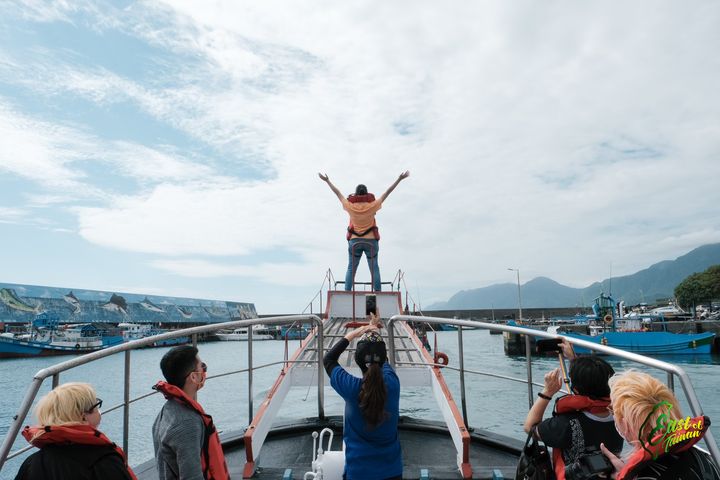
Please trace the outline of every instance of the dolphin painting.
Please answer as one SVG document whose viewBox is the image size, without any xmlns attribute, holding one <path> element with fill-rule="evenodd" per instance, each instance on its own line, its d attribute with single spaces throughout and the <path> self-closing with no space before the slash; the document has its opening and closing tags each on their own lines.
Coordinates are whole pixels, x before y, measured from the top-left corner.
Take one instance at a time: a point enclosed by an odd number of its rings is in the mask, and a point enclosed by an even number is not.
<svg viewBox="0 0 720 480">
<path fill-rule="evenodd" d="M 124 297 L 114 294 L 112 294 L 111 299 L 100 307 L 104 309 L 113 312 L 123 313 L 121 314 L 127 315 L 127 303 Z"/>
<path fill-rule="evenodd" d="M 176 308 L 182 316 L 183 318 L 188 319 L 192 317 L 193 313 L 188 307 L 184 308 L 180 306 L 176 305 Z"/>
<path fill-rule="evenodd" d="M 211 316 L 219 318 L 229 318 L 229 311 L 220 307 L 216 306 L 211 306 L 209 307 L 203 307 L 203 310 Z"/>
<path fill-rule="evenodd" d="M 0 299 L 4 303 L 9 307 L 13 309 L 36 314 L 40 312 L 42 306 L 41 304 L 34 306 L 30 305 L 19 298 L 13 289 L 6 288 L 2 288 L 0 291 Z"/>
<path fill-rule="evenodd" d="M 140 302 L 140 305 L 146 309 L 150 311 L 161 313 L 165 313 L 165 311 L 160 307 L 151 302 L 146 296 L 143 301 Z"/>
<path fill-rule="evenodd" d="M 64 300 L 72 307 L 73 311 L 72 313 L 73 315 L 81 313 L 81 303 L 77 298 L 71 290 L 68 294 L 63 296 Z"/>
</svg>

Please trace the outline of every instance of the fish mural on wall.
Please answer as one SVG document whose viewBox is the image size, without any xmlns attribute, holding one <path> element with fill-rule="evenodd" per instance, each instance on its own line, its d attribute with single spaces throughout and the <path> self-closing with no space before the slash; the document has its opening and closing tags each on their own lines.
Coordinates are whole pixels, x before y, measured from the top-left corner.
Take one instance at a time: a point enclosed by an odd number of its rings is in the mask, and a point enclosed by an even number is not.
<svg viewBox="0 0 720 480">
<path fill-rule="evenodd" d="M 112 324 L 126 322 L 145 324 L 180 324 L 187 323 L 204 324 L 221 322 L 241 318 L 253 318 L 257 316 L 253 303 L 234 302 L 176 297 L 168 297 L 146 294 L 122 293 L 54 287 L 0 283 L 0 320 L 14 324 L 30 324 L 38 314 L 45 312 L 56 314 L 62 324 L 89 323 L 103 323 Z"/>
<path fill-rule="evenodd" d="M 124 297 L 112 293 L 111 299 L 100 307 L 104 309 L 113 312 L 117 312 L 127 316 L 127 303 Z"/>
<path fill-rule="evenodd" d="M 2 288 L 0 291 L 0 299 L 6 305 L 11 308 L 19 311 L 35 313 L 36 314 L 40 312 L 42 308 L 42 303 L 35 306 L 30 305 L 18 297 L 14 290 L 6 288 Z"/>
<path fill-rule="evenodd" d="M 153 303 L 146 297 L 140 303 L 141 306 L 147 310 L 160 313 L 165 313 L 164 309 L 158 306 Z"/>
<path fill-rule="evenodd" d="M 80 301 L 74 294 L 71 290 L 68 294 L 63 296 L 64 300 L 71 306 L 73 315 L 79 314 L 82 310 Z"/>
<path fill-rule="evenodd" d="M 203 310 L 212 317 L 227 318 L 229 315 L 227 308 L 223 308 L 215 306 L 208 307 L 202 306 Z"/>
</svg>

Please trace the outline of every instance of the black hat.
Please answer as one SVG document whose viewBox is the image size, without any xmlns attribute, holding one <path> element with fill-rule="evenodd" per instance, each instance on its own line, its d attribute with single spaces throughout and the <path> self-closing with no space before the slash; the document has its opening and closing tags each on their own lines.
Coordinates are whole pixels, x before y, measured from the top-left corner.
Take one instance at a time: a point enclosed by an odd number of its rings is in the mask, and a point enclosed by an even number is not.
<svg viewBox="0 0 720 480">
<path fill-rule="evenodd" d="M 362 371 L 364 373 L 371 364 L 383 365 L 387 360 L 387 355 L 386 346 L 380 335 L 376 332 L 372 332 L 363 336 L 356 346 L 355 357 L 355 361 Z"/>
</svg>

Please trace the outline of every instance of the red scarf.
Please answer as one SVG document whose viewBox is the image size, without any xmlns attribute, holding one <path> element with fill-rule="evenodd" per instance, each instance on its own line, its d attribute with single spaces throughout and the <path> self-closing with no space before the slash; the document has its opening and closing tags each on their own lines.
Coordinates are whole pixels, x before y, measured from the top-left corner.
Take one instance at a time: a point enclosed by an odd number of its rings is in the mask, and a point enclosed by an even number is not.
<svg viewBox="0 0 720 480">
<path fill-rule="evenodd" d="M 360 195 L 352 194 L 347 197 L 347 200 L 351 203 L 362 203 L 364 202 L 369 203 L 375 201 L 375 197 L 373 193 L 368 193 L 364 195 Z"/>
<path fill-rule="evenodd" d="M 557 399 L 555 403 L 555 414 L 578 412 L 587 412 L 594 414 L 607 413 L 608 411 L 607 407 L 610 405 L 610 398 L 593 399 L 587 396 L 573 394 L 571 395 L 566 395 Z"/>
</svg>

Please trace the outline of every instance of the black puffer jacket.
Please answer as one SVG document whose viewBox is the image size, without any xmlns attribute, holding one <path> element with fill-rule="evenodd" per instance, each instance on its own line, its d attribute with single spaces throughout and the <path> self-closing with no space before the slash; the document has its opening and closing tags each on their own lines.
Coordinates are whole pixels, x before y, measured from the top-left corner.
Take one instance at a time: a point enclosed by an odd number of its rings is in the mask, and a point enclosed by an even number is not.
<svg viewBox="0 0 720 480">
<path fill-rule="evenodd" d="M 21 466 L 14 480 L 132 480 L 120 456 L 111 446 L 73 445 L 47 445 L 27 458 Z"/>
</svg>

